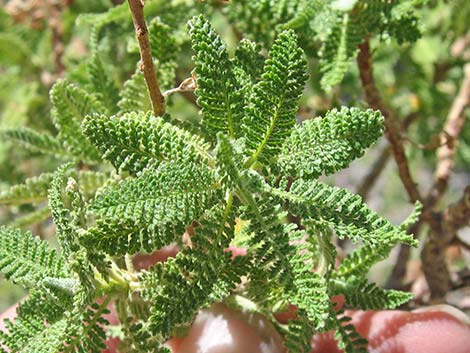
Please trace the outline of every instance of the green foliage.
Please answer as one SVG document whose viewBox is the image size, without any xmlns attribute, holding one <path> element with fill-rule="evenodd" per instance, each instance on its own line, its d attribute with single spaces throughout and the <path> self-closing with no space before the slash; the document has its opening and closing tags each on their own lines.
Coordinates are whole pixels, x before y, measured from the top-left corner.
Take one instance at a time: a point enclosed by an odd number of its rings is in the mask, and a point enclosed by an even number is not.
<svg viewBox="0 0 470 353">
<path fill-rule="evenodd" d="M 120 94 L 120 98 L 117 104 L 122 111 L 127 112 L 138 111 L 142 111 L 146 112 L 151 110 L 151 105 L 146 88 L 145 79 L 142 72 L 138 70 L 124 83 L 123 88 Z"/>
<path fill-rule="evenodd" d="M 105 159 L 109 160 L 119 172 L 128 171 L 134 174 L 151 165 L 155 168 L 163 161 L 198 162 L 206 157 L 206 144 L 199 138 L 166 122 L 163 118 L 156 118 L 144 113 L 130 113 L 119 116 L 109 117 L 101 115 L 88 116 L 83 123 L 85 135 L 94 143 Z"/>
<path fill-rule="evenodd" d="M 385 290 L 378 287 L 372 283 L 368 283 L 366 279 L 361 279 L 356 281 L 349 280 L 346 286 L 339 285 L 337 288 L 339 294 L 343 294 L 347 303 L 352 306 L 360 308 L 365 310 L 370 309 L 374 310 L 383 309 L 394 309 L 403 304 L 411 300 L 414 294 L 393 290 Z"/>
<path fill-rule="evenodd" d="M 298 317 L 281 327 L 289 352 L 309 352 L 312 332 L 333 331 L 345 352 L 364 351 L 364 343 L 346 318 L 337 316 L 330 298 L 344 293 L 347 306 L 359 308 L 395 308 L 411 298 L 407 293 L 383 290 L 366 280 L 370 267 L 387 256 L 397 243 L 417 245 L 405 229 L 418 218 L 419 207 L 401 226 L 396 226 L 369 208 L 357 194 L 317 181 L 322 174 L 329 175 L 347 167 L 381 136 L 383 129 L 380 113 L 356 108 L 331 109 L 318 118 L 295 124 L 306 115 L 300 104 L 303 93 L 316 88 L 308 80 L 307 70 L 316 81 L 315 70 L 323 72 L 321 84 L 325 89 L 339 83 L 364 36 L 394 37 L 398 41 L 415 40 L 418 33 L 414 4 L 367 0 L 352 1 L 353 8 L 338 8 L 338 2 L 297 0 L 232 1 L 227 7 L 236 30 L 255 40 L 243 39 L 235 46 L 228 30 L 220 34 L 214 28 L 221 28 L 221 13 L 210 10 L 211 5 L 181 0 L 145 2 L 152 57 L 162 90 L 171 89 L 192 71 L 196 84 L 196 103 L 188 91 L 185 98 L 200 107 L 200 122 L 194 113 L 194 107 L 177 96 L 168 99 L 166 116 L 153 117 L 143 73 L 135 69 L 140 58 L 128 7 L 124 3 L 104 13 L 81 15 L 78 22 L 81 26 L 92 25 L 89 59 L 81 61 L 54 84 L 50 92 L 52 124 L 3 127 L 1 135 L 38 153 L 50 154 L 70 163 L 57 167 L 57 159 L 48 160 L 47 172 L 6 189 L 0 195 L 0 204 L 19 205 L 49 203 L 14 221 L 21 228 L 53 216 L 60 254 L 32 235 L 12 228 L 0 228 L 0 270 L 11 280 L 31 290 L 29 298 L 18 309 L 19 317 L 6 325 L 9 333 L 0 333 L 2 351 L 21 352 L 99 352 L 104 346 L 107 304 L 115 303 L 124 349 L 137 352 L 165 352 L 165 340 L 189 327 L 198 311 L 214 302 L 232 302 L 236 297 L 252 304 L 245 309 L 270 314 L 292 303 L 298 307 Z M 176 256 L 145 270 L 136 271 L 131 263 L 133 255 L 151 253 L 176 242 L 180 250 Z M 335 238 L 350 238 L 357 247 L 336 269 Z M 227 247 L 243 242 L 247 255 L 233 258 Z M 8 60 L 23 62 L 20 54 Z M 197 15 L 204 9 L 207 16 Z"/>
<path fill-rule="evenodd" d="M 100 218 L 97 227 L 91 228 L 83 238 L 86 243 L 112 255 L 130 253 L 132 254 L 142 250 L 150 252 L 176 241 L 193 220 L 197 220 L 201 213 L 215 202 L 220 195 L 217 190 L 213 173 L 203 166 L 163 163 L 156 170 L 152 169 L 145 170 L 139 177 L 125 180 L 118 184 L 112 185 L 99 194 L 90 206 L 90 210 Z"/>
<path fill-rule="evenodd" d="M 177 40 L 173 34 L 170 26 L 162 22 L 158 17 L 150 22 L 149 27 L 150 45 L 152 49 L 152 56 L 157 60 L 157 74 L 159 78 L 159 83 L 163 90 L 167 90 L 172 88 L 176 73 L 177 63 L 176 61 L 179 48 L 177 44 Z"/>
<path fill-rule="evenodd" d="M 229 58 L 226 46 L 207 20 L 202 15 L 195 18 L 189 23 L 190 35 L 194 53 L 195 71 L 197 82 L 197 89 L 195 93 L 198 97 L 198 103 L 201 107 L 200 111 L 202 115 L 204 124 L 214 135 L 218 132 L 228 132 L 230 136 L 235 137 L 235 131 L 240 131 L 240 127 L 243 109 L 243 102 L 238 92 L 239 88 L 236 81 L 233 71 L 232 64 Z"/>
<path fill-rule="evenodd" d="M 279 164 L 282 172 L 293 177 L 306 178 L 318 178 L 323 172 L 327 175 L 332 174 L 348 166 L 350 162 L 362 156 L 365 149 L 375 142 L 382 135 L 382 118 L 379 112 L 375 112 L 371 110 L 363 111 L 356 108 L 343 108 L 339 111 L 335 109 L 328 112 L 324 118 L 317 118 L 306 121 L 301 125 L 297 126 L 285 142 L 279 157 Z"/>
<path fill-rule="evenodd" d="M 323 74 L 321 81 L 321 87 L 328 90 L 341 81 L 357 51 L 357 45 L 361 43 L 365 36 L 378 35 L 382 37 L 391 37 L 396 38 L 398 42 L 413 41 L 417 40 L 420 35 L 418 20 L 415 13 L 415 2 L 411 0 L 400 2 L 392 2 L 377 0 L 363 0 L 346 2 L 317 0 L 313 1 L 304 0 L 286 1 L 264 0 L 240 0 L 231 2 L 229 17 L 242 31 L 269 48 L 273 40 L 273 35 L 287 28 L 293 29 L 300 35 L 303 46 L 308 49 L 314 45 L 320 48 L 320 69 Z"/>
<path fill-rule="evenodd" d="M 53 173 L 44 173 L 39 176 L 26 179 L 24 183 L 16 185 L 5 191 L 0 194 L 0 203 L 5 204 L 12 204 L 35 203 L 43 201 L 47 199 L 47 192 L 50 186 L 53 177 Z"/>
<path fill-rule="evenodd" d="M 18 307 L 19 316 L 12 322 L 6 319 L 6 325 L 9 333 L 0 332 L 0 345 L 12 352 L 50 353 L 57 352 L 69 353 L 76 352 L 100 352 L 107 347 L 102 343 L 106 335 L 103 326 L 107 325 L 108 321 L 102 318 L 103 314 L 109 313 L 106 308 L 107 301 L 103 304 L 93 304 L 79 315 L 64 315 L 63 308 L 59 303 L 53 303 L 36 292 Z"/>
<path fill-rule="evenodd" d="M 48 207 L 43 207 L 20 217 L 17 217 L 14 221 L 9 224 L 12 228 L 19 228 L 24 229 L 32 225 L 40 223 L 50 218 L 51 213 Z"/>
<path fill-rule="evenodd" d="M 235 57 L 233 60 L 233 71 L 239 87 L 241 87 L 241 94 L 246 97 L 250 95 L 252 86 L 260 80 L 262 75 L 265 58 L 261 54 L 261 46 L 247 39 L 242 39 L 239 44 L 235 52 Z"/>
<path fill-rule="evenodd" d="M 310 181 L 298 180 L 293 182 L 289 193 L 276 189 L 271 189 L 272 194 L 289 201 L 291 212 L 306 219 L 311 219 L 332 227 L 340 238 L 348 236 L 352 241 L 361 241 L 368 246 L 382 246 L 399 242 L 416 245 L 416 241 L 402 229 L 393 225 L 366 206 L 362 201 L 360 196 L 355 195 L 344 189 L 329 186 L 317 181 Z"/>
<path fill-rule="evenodd" d="M 338 342 L 338 347 L 346 352 L 350 352 L 367 353 L 367 341 L 361 336 L 357 333 L 354 327 L 351 323 L 351 319 L 344 315 L 337 320 L 334 324 L 334 337 Z"/>
<path fill-rule="evenodd" d="M 28 232 L 24 233 L 18 230 L 1 227 L 0 232 L 0 271 L 9 279 L 28 288 L 40 287 L 43 280 L 47 277 L 56 277 L 58 278 L 67 277 L 68 272 L 65 267 L 63 258 L 59 257 L 57 253 L 48 247 L 46 243 Z"/>
<path fill-rule="evenodd" d="M 249 101 L 246 114 L 243 121 L 243 128 L 249 153 L 252 155 L 246 164 L 252 164 L 259 160 L 264 162 L 279 152 L 284 141 L 289 135 L 295 123 L 299 100 L 307 77 L 305 73 L 306 65 L 302 51 L 297 45 L 297 39 L 293 31 L 286 31 L 281 33 L 274 43 L 270 53 L 270 57 L 266 62 L 261 81 L 254 85 Z"/>
<path fill-rule="evenodd" d="M 292 273 L 294 269 L 291 262 L 296 260 L 290 258 L 295 255 L 296 248 L 290 242 L 289 232 L 293 230 L 293 226 L 284 222 L 285 214 L 280 208 L 278 204 L 267 198 L 264 200 L 252 200 L 242 215 L 242 219 L 249 222 L 248 231 L 252 236 L 248 243 L 253 252 L 253 256 L 252 265 L 255 270 L 250 273 L 251 281 L 248 290 L 249 297 L 264 307 L 270 307 L 276 304 L 285 298 L 287 288 L 291 288 L 295 295 L 297 289 L 294 283 L 296 279 Z"/>
<path fill-rule="evenodd" d="M 115 113 L 117 106 L 117 100 L 119 96 L 118 91 L 114 83 L 110 79 L 109 75 L 108 75 L 97 52 L 91 58 L 90 62 L 87 66 L 88 72 L 90 79 L 91 84 L 90 86 L 98 101 L 102 103 L 103 107 L 100 107 L 100 109 L 107 109 L 99 112 L 108 112 Z M 83 117 L 83 114 L 80 115 Z"/>
<path fill-rule="evenodd" d="M 160 165 L 156 170 L 152 169 L 146 170 L 136 178 L 126 180 L 107 189 L 97 196 L 91 206 L 91 210 L 98 215 L 120 219 L 126 218 L 152 225 L 163 224 L 173 221 L 182 221 L 187 223 L 193 219 L 197 219 L 197 215 L 202 209 L 210 207 L 212 196 L 216 192 L 217 188 L 213 174 L 205 167 L 199 167 L 192 164 L 166 163 Z"/>
<path fill-rule="evenodd" d="M 89 114 L 103 112 L 105 109 L 97 99 L 78 87 L 65 81 L 58 81 L 54 86 L 50 94 L 53 106 L 52 115 L 54 123 L 59 132 L 58 138 L 70 152 L 72 154 L 80 158 L 88 160 L 94 160 L 98 158 L 98 153 L 81 132 L 80 126 L 82 118 Z"/>
<path fill-rule="evenodd" d="M 216 207 L 208 211 L 199 224 L 192 239 L 193 246 L 183 250 L 174 258 L 170 259 L 164 264 L 158 264 L 149 271 L 143 273 L 143 282 L 146 288 L 143 294 L 144 298 L 152 303 L 151 307 L 150 324 L 151 330 L 163 338 L 168 338 L 174 329 L 181 325 L 188 325 L 196 314 L 198 309 L 214 301 L 220 300 L 227 296 L 240 280 L 240 276 L 247 272 L 246 261 L 242 260 L 231 260 L 231 254 L 224 250 L 229 244 L 234 235 L 234 223 L 230 201 L 225 208 Z"/>
<path fill-rule="evenodd" d="M 40 133 L 30 129 L 26 128 L 17 128 L 15 129 L 6 129 L 0 132 L 3 137 L 8 140 L 12 142 L 17 143 L 23 146 L 32 151 L 55 155 L 61 157 L 70 155 L 61 145 L 59 141 L 53 137 L 49 135 Z"/>
<path fill-rule="evenodd" d="M 358 44 L 362 42 L 364 34 L 360 25 L 355 20 L 355 18 L 350 18 L 350 14 L 345 14 L 337 19 L 338 25 L 333 27 L 332 31 L 325 44 L 322 53 L 321 68 L 323 75 L 321 82 L 322 87 L 329 89 L 337 83 L 341 81 L 349 66 L 350 60 L 356 52 Z"/>
<path fill-rule="evenodd" d="M 44 173 L 38 176 L 29 178 L 21 184 L 15 185 L 0 193 L 0 204 L 16 205 L 30 203 L 36 204 L 47 200 L 48 191 L 50 187 L 53 177 L 53 173 Z M 77 178 L 85 195 L 90 196 L 94 195 L 97 190 L 104 184 L 108 177 L 103 173 L 88 171 L 79 171 L 78 173 L 74 172 L 69 173 Z"/>
<path fill-rule="evenodd" d="M 257 0 L 253 1 L 247 0 L 238 0 L 230 3 L 228 10 L 228 16 L 239 28 L 242 32 L 248 34 L 251 38 L 257 42 L 261 42 L 264 46 L 269 47 L 275 39 L 279 25 L 287 22 L 297 15 L 302 3 L 306 3 L 309 1 L 295 0 L 288 1 L 284 0 L 280 1 L 272 0 Z"/>
</svg>

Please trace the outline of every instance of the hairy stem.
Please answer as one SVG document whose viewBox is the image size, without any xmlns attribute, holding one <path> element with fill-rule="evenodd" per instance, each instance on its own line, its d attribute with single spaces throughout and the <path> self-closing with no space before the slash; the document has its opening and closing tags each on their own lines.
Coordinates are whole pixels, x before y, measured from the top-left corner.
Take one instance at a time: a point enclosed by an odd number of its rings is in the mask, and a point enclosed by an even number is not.
<svg viewBox="0 0 470 353">
<path fill-rule="evenodd" d="M 158 84 L 157 78 L 153 62 L 150 45 L 148 31 L 145 20 L 143 10 L 144 4 L 142 0 L 128 0 L 129 6 L 132 14 L 135 30 L 139 45 L 141 57 L 141 71 L 143 72 L 147 87 L 154 115 L 157 116 L 162 116 L 165 112 L 164 98 Z"/>
</svg>

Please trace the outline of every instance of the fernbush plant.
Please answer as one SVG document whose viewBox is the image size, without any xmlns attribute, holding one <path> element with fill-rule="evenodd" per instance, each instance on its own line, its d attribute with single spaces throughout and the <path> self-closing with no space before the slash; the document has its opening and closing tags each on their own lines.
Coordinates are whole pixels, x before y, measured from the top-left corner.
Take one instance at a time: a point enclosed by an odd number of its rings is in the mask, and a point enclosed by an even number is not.
<svg viewBox="0 0 470 353">
<path fill-rule="evenodd" d="M 297 125 L 296 117 L 307 76 L 305 54 L 293 29 L 283 27 L 272 41 L 267 56 L 256 43 L 244 38 L 232 54 L 205 16 L 197 15 L 188 22 L 189 39 L 194 55 L 193 82 L 201 117 L 200 121 L 182 121 L 168 113 L 157 116 L 155 103 L 144 95 L 146 73 L 135 72 L 119 93 L 105 74 L 97 51 L 88 63 L 92 78 L 86 88 L 65 79 L 58 81 L 51 91 L 52 117 L 58 132 L 55 137 L 24 128 L 4 131 L 3 135 L 34 150 L 54 155 L 65 162 L 54 172 L 35 177 L 0 194 L 0 202 L 13 205 L 48 200 L 47 206 L 30 216 L 36 221 L 52 215 L 60 250 L 56 250 L 30 233 L 10 227 L 0 227 L 0 270 L 9 279 L 25 287 L 30 293 L 18 309 L 18 317 L 7 323 L 7 331 L 0 334 L 2 352 L 100 352 L 109 323 L 103 318 L 110 303 L 114 303 L 120 323 L 118 333 L 126 352 L 165 352 L 164 342 L 188 328 L 198 311 L 214 302 L 224 302 L 269 316 L 292 304 L 298 307 L 297 316 L 286 325 L 277 325 L 290 352 L 309 352 L 311 333 L 333 331 L 346 352 L 364 351 L 364 342 L 335 308 L 331 298 L 342 293 L 349 307 L 368 309 L 395 308 L 412 298 L 408 293 L 381 289 L 366 279 L 371 265 L 385 258 L 397 243 L 417 245 L 405 228 L 417 218 L 416 212 L 402 225 L 397 227 L 367 207 L 360 197 L 346 190 L 325 184 L 318 177 L 338 172 L 364 153 L 383 133 L 383 116 L 377 111 L 343 107 L 331 110 L 323 116 Z M 157 19 L 149 25 L 153 59 L 158 77 L 173 77 L 176 63 L 170 47 L 175 44 L 169 27 Z M 139 272 L 132 267 L 133 255 L 152 252 L 175 242 L 181 248 L 176 257 Z M 337 266 L 333 236 L 350 239 L 359 246 Z M 232 245 L 247 248 L 246 256 L 232 258 L 227 248 Z M 128 9 L 122 5 L 101 16 L 121 16 Z"/>
</svg>

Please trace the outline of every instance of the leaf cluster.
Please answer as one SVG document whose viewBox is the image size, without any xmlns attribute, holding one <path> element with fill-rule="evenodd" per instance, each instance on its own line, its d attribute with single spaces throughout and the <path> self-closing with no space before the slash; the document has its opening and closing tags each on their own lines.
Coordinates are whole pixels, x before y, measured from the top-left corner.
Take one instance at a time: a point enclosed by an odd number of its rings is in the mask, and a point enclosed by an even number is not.
<svg viewBox="0 0 470 353">
<path fill-rule="evenodd" d="M 317 180 L 345 168 L 379 138 L 383 129 L 380 112 L 343 107 L 297 125 L 299 104 L 307 79 L 307 62 L 297 30 L 325 11 L 323 2 L 282 1 L 276 7 L 269 1 L 254 1 L 253 6 L 234 4 L 246 11 L 277 10 L 279 34 L 272 38 L 261 38 L 267 53 L 257 43 L 244 38 L 231 56 L 226 43 L 203 14 L 193 17 L 188 24 L 189 36 L 182 40 L 175 35 L 181 24 L 167 12 L 150 21 L 150 37 L 155 65 L 166 86 L 171 87 L 176 75 L 176 49 L 189 43 L 192 49 L 200 122 L 183 122 L 173 113 L 158 117 L 151 115 L 141 72 L 136 72 L 118 89 L 101 57 L 109 50 L 102 47 L 108 25 L 122 21 L 122 31 L 130 24 L 124 4 L 100 15 L 81 16 L 81 22 L 93 22 L 92 53 L 83 83 L 77 84 L 68 79 L 59 80 L 51 90 L 52 120 L 58 133 L 54 135 L 23 128 L 5 130 L 2 135 L 33 150 L 57 156 L 63 164 L 54 172 L 34 177 L 0 194 L 0 202 L 14 205 L 46 202 L 55 224 L 59 253 L 30 233 L 8 227 L 0 228 L 0 270 L 11 280 L 30 289 L 30 296 L 18 309 L 18 318 L 7 324 L 8 332 L 0 334 L 0 343 L 6 352 L 99 352 L 103 347 L 108 303 L 115 302 L 125 347 L 137 352 L 164 352 L 164 341 L 189 326 L 200 308 L 240 295 L 262 312 L 273 313 L 291 303 L 299 307 L 298 317 L 285 327 L 286 347 L 292 352 L 308 352 L 312 333 L 333 330 L 348 353 L 364 346 L 352 326 L 337 316 L 330 298 L 345 293 L 348 306 L 359 308 L 393 308 L 409 300 L 408 294 L 384 290 L 367 281 L 367 271 L 373 264 L 387 256 L 392 247 L 399 242 L 415 246 L 414 238 L 370 209 L 357 195 Z M 372 10 L 381 33 L 390 30 L 392 4 L 358 1 L 352 10 L 336 9 L 328 15 L 333 24 L 341 18 L 340 33 L 350 31 L 348 22 L 364 23 Z M 176 257 L 137 273 L 132 267 L 133 255 L 153 252 L 175 242 L 181 248 Z M 334 236 L 350 239 L 359 245 L 337 269 Z M 354 43 L 340 37 L 328 42 L 337 46 L 324 52 L 347 52 L 333 55 L 338 63 L 350 59 L 347 47 Z M 242 238 L 247 255 L 233 258 L 227 249 Z M 175 8 L 156 1 L 155 9 Z M 340 63 L 324 70 L 331 75 Z M 129 39 L 130 53 L 135 44 Z"/>
</svg>

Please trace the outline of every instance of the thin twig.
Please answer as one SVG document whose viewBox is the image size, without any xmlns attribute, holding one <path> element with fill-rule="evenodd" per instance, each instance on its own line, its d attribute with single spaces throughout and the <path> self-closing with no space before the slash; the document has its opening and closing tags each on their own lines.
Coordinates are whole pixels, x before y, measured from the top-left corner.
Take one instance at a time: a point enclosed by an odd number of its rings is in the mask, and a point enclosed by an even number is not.
<svg viewBox="0 0 470 353">
<path fill-rule="evenodd" d="M 384 117 L 384 122 L 386 129 L 385 133 L 391 147 L 392 153 L 397 164 L 399 175 L 412 203 L 422 199 L 410 172 L 406 155 L 404 149 L 399 124 L 395 116 L 385 107 L 380 94 L 377 88 L 373 74 L 372 59 L 370 49 L 369 40 L 367 37 L 364 42 L 359 47 L 359 53 L 357 59 L 361 81 L 364 90 L 366 101 L 371 108 L 380 111 Z"/>
<path fill-rule="evenodd" d="M 361 183 L 357 189 L 357 194 L 361 196 L 364 201 L 368 198 L 370 192 L 387 164 L 389 160 L 391 154 L 391 150 L 390 145 L 385 145 L 379 152 L 378 156 L 372 165 L 367 175 L 363 178 Z"/>
<path fill-rule="evenodd" d="M 197 103 L 197 98 L 193 90 L 189 90 L 189 91 L 184 90 L 179 92 L 182 97 L 198 109 L 200 108 L 198 104 Z M 184 79 L 183 79 L 181 75 L 177 73 L 175 79 L 176 85 L 179 86 L 188 78 Z M 194 83 L 197 87 L 196 81 L 193 76 L 192 74 L 191 76 L 194 80 Z"/>
<path fill-rule="evenodd" d="M 150 99 L 153 111 L 155 116 L 162 116 L 165 111 L 165 105 L 164 98 L 159 87 L 151 53 L 148 31 L 145 20 L 143 10 L 144 4 L 142 0 L 128 0 L 129 5 L 132 15 L 136 34 L 139 44 L 141 59 L 141 70 L 143 73 L 145 78 Z"/>
<path fill-rule="evenodd" d="M 176 93 L 189 92 L 193 92 L 196 88 L 196 82 L 195 78 L 192 76 L 190 77 L 185 79 L 176 87 L 163 92 L 163 96 L 166 97 L 172 94 Z"/>
<path fill-rule="evenodd" d="M 443 131 L 440 135 L 440 141 L 441 145 L 437 151 L 437 166 L 434 175 L 434 183 L 426 200 L 426 206 L 430 208 L 434 207 L 441 198 L 447 189 L 450 176 L 453 170 L 458 141 L 459 136 L 463 128 L 465 121 L 465 109 L 470 106 L 470 63 L 464 67 L 465 76 L 457 96 L 453 102 L 444 126 Z"/>
<path fill-rule="evenodd" d="M 434 177 L 434 183 L 426 199 L 425 205 L 427 213 L 423 213 L 423 217 L 427 217 L 430 228 L 421 256 L 425 277 L 430 289 L 432 300 L 441 300 L 450 288 L 450 277 L 445 258 L 446 249 L 456 235 L 457 230 L 469 224 L 470 214 L 470 185 L 466 188 L 463 198 L 457 203 L 446 208 L 439 216 L 437 222 L 432 216 L 432 210 L 442 197 L 448 187 L 449 179 L 454 167 L 458 139 L 465 122 L 465 109 L 470 106 L 470 63 L 464 67 L 465 75 L 458 94 L 453 102 L 448 116 L 446 120 L 441 138 L 442 143 L 447 140 L 437 151 L 437 165 Z"/>
</svg>

